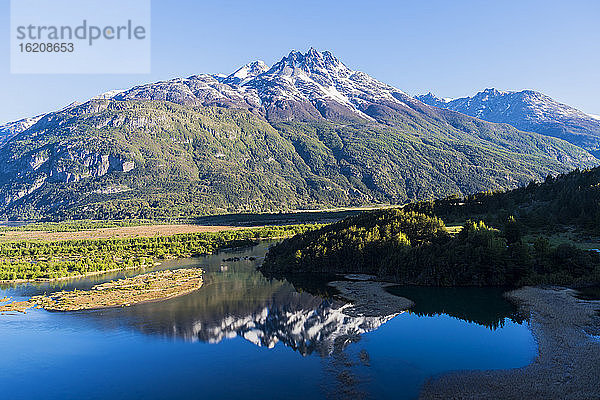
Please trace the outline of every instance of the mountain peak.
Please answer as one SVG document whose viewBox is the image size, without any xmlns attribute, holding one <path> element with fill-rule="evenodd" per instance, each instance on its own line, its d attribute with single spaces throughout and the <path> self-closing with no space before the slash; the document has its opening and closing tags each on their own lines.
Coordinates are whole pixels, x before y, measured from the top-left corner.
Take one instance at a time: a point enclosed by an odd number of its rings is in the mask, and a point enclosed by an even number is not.
<svg viewBox="0 0 600 400">
<path fill-rule="evenodd" d="M 292 49 L 288 54 L 288 55 L 283 57 L 277 64 L 281 63 L 285 63 L 289 65 L 294 65 L 295 63 L 299 63 L 304 59 L 304 55 L 299 51 Z"/>
<path fill-rule="evenodd" d="M 491 96 L 493 97 L 508 94 L 512 92 L 499 90 L 498 89 L 491 87 L 493 88 L 487 88 L 476 94 L 476 96 L 478 95 L 487 96 Z"/>
<path fill-rule="evenodd" d="M 325 51 L 321 52 L 312 47 L 305 53 L 295 50 L 290 51 L 290 53 L 273 66 L 272 71 L 283 71 L 286 67 L 294 69 L 295 68 L 299 68 L 310 74 L 316 70 L 336 70 L 343 69 L 349 71 L 351 71 L 342 63 L 329 51 Z"/>
<path fill-rule="evenodd" d="M 426 104 L 431 105 L 437 107 L 443 107 L 443 103 L 444 104 L 448 102 L 452 100 L 451 99 L 438 97 L 433 93 L 430 90 L 427 94 L 423 95 L 418 95 L 414 96 L 416 99 Z"/>
<path fill-rule="evenodd" d="M 421 101 L 426 103 L 429 104 L 428 102 L 443 102 L 443 99 L 435 95 L 433 92 L 429 91 L 427 94 L 421 95 L 417 95 L 414 97 Z"/>
<path fill-rule="evenodd" d="M 242 85 L 251 79 L 267 71 L 270 68 L 261 60 L 256 60 L 245 65 L 241 67 L 233 73 L 225 78 L 224 82 L 231 84 L 238 84 Z"/>
</svg>

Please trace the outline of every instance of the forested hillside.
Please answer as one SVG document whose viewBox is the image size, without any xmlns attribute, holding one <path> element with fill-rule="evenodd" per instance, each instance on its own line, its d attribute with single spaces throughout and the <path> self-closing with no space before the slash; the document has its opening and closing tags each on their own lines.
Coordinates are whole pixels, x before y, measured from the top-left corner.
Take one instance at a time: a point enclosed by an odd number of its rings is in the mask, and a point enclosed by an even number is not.
<svg viewBox="0 0 600 400">
<path fill-rule="evenodd" d="M 1 149 L 0 193 L 5 203 L 0 210 L 5 217 L 17 219 L 131 219 L 179 218 L 218 213 L 272 211 L 388 203 L 393 204 L 454 194 L 466 194 L 492 188 L 514 187 L 545 176 L 595 162 L 581 151 L 566 143 L 531 134 L 521 133 L 509 127 L 478 122 L 452 115 L 453 126 L 439 127 L 415 113 L 404 115 L 389 126 L 371 122 L 339 123 L 326 121 L 269 123 L 247 111 L 210 107 L 192 107 L 157 101 L 102 101 L 93 102 L 46 117 L 31 129 L 17 136 Z"/>
<path fill-rule="evenodd" d="M 584 171 L 578 170 L 554 177 L 549 175 L 543 183 L 532 182 L 525 187 L 506 191 L 489 191 L 464 197 L 454 196 L 433 201 L 416 202 L 406 206 L 405 210 L 416 211 L 441 217 L 449 221 L 463 221 L 468 218 L 476 218 L 484 220 L 489 224 L 499 226 L 511 215 L 528 229 L 551 231 L 567 227 L 571 227 L 584 234 L 600 235 L 600 167 Z"/>
<path fill-rule="evenodd" d="M 597 221 L 600 205 L 600 169 L 578 171 L 523 188 L 503 193 L 483 193 L 464 199 L 455 198 L 437 201 L 411 204 L 402 209 L 370 211 L 285 240 L 270 250 L 262 267 L 264 273 L 275 276 L 303 273 L 333 274 L 340 273 L 366 273 L 408 284 L 447 286 L 465 285 L 486 286 L 537 284 L 575 284 L 600 282 L 600 254 L 565 243 L 553 244 L 549 239 L 556 229 L 570 227 L 581 233 L 599 234 Z M 450 234 L 439 217 L 470 218 L 457 234 Z M 475 222 L 481 216 L 491 222 L 491 227 L 482 221 Z M 536 235 L 531 242 L 524 240 L 525 235 Z"/>
</svg>

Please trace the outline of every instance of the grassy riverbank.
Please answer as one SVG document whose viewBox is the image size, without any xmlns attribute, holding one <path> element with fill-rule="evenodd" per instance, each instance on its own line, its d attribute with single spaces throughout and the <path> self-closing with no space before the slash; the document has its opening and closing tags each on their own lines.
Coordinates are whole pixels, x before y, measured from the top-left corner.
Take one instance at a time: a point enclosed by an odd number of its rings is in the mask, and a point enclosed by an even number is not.
<svg viewBox="0 0 600 400">
<path fill-rule="evenodd" d="M 217 226 L 211 225 L 210 226 L 190 224 L 152 224 L 150 225 L 145 225 L 114 227 L 102 227 L 91 229 L 85 229 L 73 231 L 57 230 L 13 230 L 0 233 L 0 242 L 29 241 L 37 240 L 48 241 L 80 240 L 89 239 L 116 239 L 146 237 L 165 236 L 170 236 L 180 234 L 229 231 L 233 230 L 248 229 L 251 227 L 242 227 L 218 225 Z"/>
<path fill-rule="evenodd" d="M 319 227 L 315 225 L 289 225 L 285 226 L 271 226 L 231 231 L 190 233 L 165 236 L 102 239 L 86 239 L 51 241 L 35 241 L 31 240 L 0 243 L 0 280 L 10 281 L 21 280 L 54 279 L 72 276 L 78 276 L 110 270 L 153 266 L 157 259 L 198 256 L 213 253 L 221 249 L 252 244 L 258 240 L 291 236 Z"/>
</svg>

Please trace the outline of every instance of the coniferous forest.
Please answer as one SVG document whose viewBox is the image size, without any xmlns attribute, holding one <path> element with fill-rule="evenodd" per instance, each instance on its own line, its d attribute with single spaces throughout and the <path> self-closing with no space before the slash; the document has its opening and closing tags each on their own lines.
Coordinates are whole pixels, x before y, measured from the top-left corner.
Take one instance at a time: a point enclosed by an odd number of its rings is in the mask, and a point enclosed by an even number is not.
<svg viewBox="0 0 600 400">
<path fill-rule="evenodd" d="M 526 187 L 506 192 L 482 193 L 465 198 L 453 197 L 435 201 L 413 203 L 404 207 L 366 212 L 360 215 L 347 218 L 337 223 L 287 239 L 270 250 L 262 269 L 267 274 L 322 273 L 365 273 L 407 284 L 446 286 L 466 285 L 489 286 L 540 284 L 574 284 L 600 282 L 600 253 L 569 242 L 555 243 L 551 237 L 556 232 L 576 230 L 583 236 L 598 235 L 598 219 L 600 215 L 600 169 L 592 169 L 549 178 L 542 184 L 532 183 Z M 464 221 L 459 229 L 448 229 L 443 221 Z"/>
</svg>

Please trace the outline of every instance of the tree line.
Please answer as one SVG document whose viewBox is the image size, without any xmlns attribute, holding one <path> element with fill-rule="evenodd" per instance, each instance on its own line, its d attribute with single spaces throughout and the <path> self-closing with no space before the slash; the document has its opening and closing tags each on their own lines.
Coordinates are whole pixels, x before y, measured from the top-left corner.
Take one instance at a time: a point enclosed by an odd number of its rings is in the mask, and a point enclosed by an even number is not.
<svg viewBox="0 0 600 400">
<path fill-rule="evenodd" d="M 532 245 L 523 241 L 524 226 L 512 215 L 498 228 L 491 228 L 482 221 L 467 221 L 460 232 L 454 235 L 449 234 L 442 220 L 435 216 L 417 212 L 398 209 L 388 209 L 369 212 L 287 239 L 270 249 L 261 268 L 266 275 L 277 277 L 303 273 L 332 274 L 365 273 L 404 284 L 443 286 L 515 286 L 537 284 L 556 284 L 567 285 L 600 282 L 600 254 L 578 248 L 570 244 L 551 245 L 547 238 L 539 236 Z"/>
<path fill-rule="evenodd" d="M 124 268 L 146 267 L 153 266 L 157 259 L 200 256 L 213 253 L 221 249 L 253 244 L 260 239 L 283 237 L 302 233 L 319 225 L 289 225 L 287 226 L 272 226 L 232 231 L 180 234 L 169 236 L 103 239 L 91 239 L 56 241 L 21 241 L 0 243 L 0 280 L 33 279 L 49 279 Z"/>
</svg>

